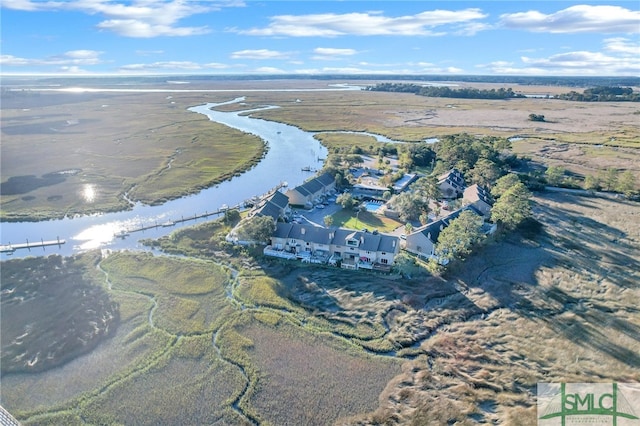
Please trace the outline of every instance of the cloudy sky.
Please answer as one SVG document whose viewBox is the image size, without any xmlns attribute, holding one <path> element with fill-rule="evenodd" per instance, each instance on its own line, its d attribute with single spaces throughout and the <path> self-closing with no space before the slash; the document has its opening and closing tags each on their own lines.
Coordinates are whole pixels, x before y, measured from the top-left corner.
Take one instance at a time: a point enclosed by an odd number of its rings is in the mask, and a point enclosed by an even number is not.
<svg viewBox="0 0 640 426">
<path fill-rule="evenodd" d="M 430 74 L 640 76 L 640 4 L 639 0 L 566 2 L 562 1 L 390 1 L 164 0 L 1 0 L 0 66 L 2 74 L 303 74 Z"/>
</svg>

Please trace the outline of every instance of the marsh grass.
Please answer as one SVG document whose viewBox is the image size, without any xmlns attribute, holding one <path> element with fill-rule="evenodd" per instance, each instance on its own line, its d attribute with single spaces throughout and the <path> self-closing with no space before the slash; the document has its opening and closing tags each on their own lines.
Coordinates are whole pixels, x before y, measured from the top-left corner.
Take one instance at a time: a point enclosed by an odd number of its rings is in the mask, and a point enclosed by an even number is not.
<svg viewBox="0 0 640 426">
<path fill-rule="evenodd" d="M 2 154 L 3 181 L 2 186 L 3 205 L 0 214 L 2 220 L 32 220 L 98 212 L 122 210 L 129 207 L 121 195 L 130 190 L 129 197 L 151 204 L 155 204 L 191 193 L 220 182 L 256 164 L 264 153 L 264 143 L 258 138 L 210 121 L 206 117 L 187 111 L 188 106 L 207 101 L 197 96 L 176 96 L 171 102 L 161 94 L 128 94 L 87 96 L 40 94 L 34 105 L 12 109 L 3 105 L 2 114 L 3 133 Z M 11 185 L 10 179 L 39 182 L 47 176 L 66 170 L 77 170 L 76 174 L 66 174 L 56 183 L 35 187 Z M 94 198 L 89 201 L 82 196 L 86 184 L 94 187 Z M 67 119 L 78 123 L 69 126 Z"/>
<path fill-rule="evenodd" d="M 243 328 L 242 333 L 251 339 L 252 344 L 246 348 L 251 362 L 261 371 L 256 389 L 251 395 L 249 405 L 267 422 L 275 424 L 295 424 L 322 425 L 331 423 L 342 417 L 376 408 L 378 396 L 388 380 L 399 372 L 399 364 L 396 360 L 362 355 L 355 351 L 346 343 L 326 335 L 305 332 L 301 328 L 280 322 L 276 328 L 255 322 Z M 343 384 L 336 388 L 335 383 Z"/>
</svg>

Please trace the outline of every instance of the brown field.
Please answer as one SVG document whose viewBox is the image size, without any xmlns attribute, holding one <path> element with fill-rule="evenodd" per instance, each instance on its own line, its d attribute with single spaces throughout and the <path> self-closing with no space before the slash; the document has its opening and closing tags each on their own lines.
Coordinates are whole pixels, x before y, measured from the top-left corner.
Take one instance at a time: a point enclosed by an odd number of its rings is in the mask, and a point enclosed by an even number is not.
<svg viewBox="0 0 640 426">
<path fill-rule="evenodd" d="M 220 126 L 186 110 L 189 106 L 246 96 L 245 105 L 227 105 L 226 110 L 276 104 L 282 108 L 252 113 L 258 117 L 289 123 L 306 130 L 319 131 L 351 130 L 377 133 L 393 139 L 414 141 L 463 132 L 474 134 L 524 138 L 514 146 L 514 151 L 544 162 L 559 163 L 567 159 L 567 169 L 582 174 L 612 165 L 621 170 L 631 170 L 640 177 L 637 158 L 640 147 L 640 107 L 635 103 L 578 103 L 549 99 L 475 100 L 430 98 L 407 94 L 362 91 L 330 92 L 293 92 L 241 91 L 245 89 L 300 88 L 323 88 L 343 81 L 287 80 L 271 82 L 196 82 L 190 88 L 208 90 L 236 88 L 237 92 L 167 93 L 33 93 L 10 98 L 3 97 L 1 122 L 2 140 L 2 200 L 1 220 L 42 219 L 77 214 L 126 209 L 128 205 L 123 196 L 127 191 L 130 198 L 153 204 L 194 192 L 220 182 L 249 167 L 262 155 L 262 141 L 253 136 Z M 577 88 L 511 85 L 518 93 L 564 93 Z M 547 121 L 542 123 L 527 120 L 530 113 L 543 114 Z M 363 86 L 373 82 L 356 82 Z"/>
<path fill-rule="evenodd" d="M 85 267 L 85 276 L 103 289 L 118 307 L 120 322 L 113 335 L 82 356 L 77 356 L 61 366 L 30 374 L 2 373 L 2 404 L 26 424 L 59 423 L 153 423 L 161 419 L 187 419 L 193 423 L 243 424 L 252 419 L 260 423 L 347 424 L 436 424 L 453 420 L 468 425 L 479 421 L 534 425 L 536 382 L 640 381 L 640 227 L 640 205 L 628 201 L 545 192 L 535 197 L 535 216 L 540 224 L 490 242 L 466 262 L 454 264 L 445 276 L 416 275 L 413 279 L 308 266 L 280 260 L 257 261 L 240 250 L 208 246 L 212 233 L 218 233 L 219 224 L 203 224 L 163 239 L 163 248 L 179 254 L 183 249 L 207 261 L 122 253 L 102 259 L 99 269 Z M 234 265 L 240 274 L 232 282 L 215 262 Z M 11 318 L 2 317 L 3 344 L 6 330 L 17 329 Z M 42 330 L 51 333 L 62 323 L 54 318 Z M 3 290 L 12 284 L 3 278 Z"/>
<path fill-rule="evenodd" d="M 164 423 L 211 424 L 269 424 L 410 425 L 492 423 L 514 425 L 536 425 L 536 382 L 640 382 L 640 204 L 620 199 L 545 192 L 534 195 L 535 221 L 519 233 L 497 236 L 464 262 L 452 264 L 444 276 L 417 273 L 408 278 L 317 267 L 259 257 L 244 249 L 229 247 L 221 240 L 227 230 L 219 221 L 180 230 L 154 244 L 163 250 L 186 258 L 134 253 L 89 253 L 51 274 L 32 260 L 16 260 L 2 264 L 2 405 L 26 424 L 153 424 Z M 248 105 L 277 104 L 283 108 L 259 113 L 269 118 L 319 130 L 366 130 L 397 139 L 417 140 L 463 130 L 471 133 L 529 137 L 514 144 L 514 150 L 549 164 L 560 165 L 584 173 L 614 167 L 638 172 L 638 107 L 630 104 L 562 104 L 549 100 L 495 101 L 455 102 L 407 95 L 366 92 L 246 92 Z M 60 361 L 28 374 L 5 368 L 4 355 L 22 344 L 18 338 L 27 322 L 37 325 L 37 339 L 23 341 L 35 349 L 57 337 L 64 326 L 71 339 L 86 329 L 69 325 L 66 315 L 55 315 L 55 294 L 62 294 L 60 305 L 80 325 L 92 324 L 95 307 L 117 308 L 118 321 L 90 347 L 59 355 Z M 57 99 L 50 108 L 76 115 L 79 105 L 98 107 L 127 99 L 135 105 L 132 95 L 114 95 L 61 104 Z M 232 98 L 235 94 L 176 95 L 173 99 L 183 112 L 188 105 Z M 165 96 L 147 95 L 158 105 L 148 109 L 167 119 Z M 162 164 L 177 146 L 168 142 L 151 155 Z M 83 176 L 82 172 L 65 181 L 33 191 L 57 191 Z M 190 139 L 193 122 L 186 121 L 172 136 Z M 535 124 L 525 119 L 531 111 L 559 122 Z M 134 161 L 115 166 L 117 156 L 102 155 L 106 165 L 132 170 Z M 48 142 L 41 129 L 33 133 L 41 150 Z M 70 168 L 73 161 L 56 152 L 54 157 Z M 126 158 L 145 157 L 135 146 Z M 132 131 L 140 124 L 131 119 L 122 126 Z M 16 352 L 11 352 L 15 365 L 25 369 Z M 45 318 L 26 319 L 33 312 L 47 313 Z M 14 174 L 24 175 L 13 162 L 7 162 Z M 46 285 L 59 283 L 56 292 L 45 292 Z M 322 87 L 328 82 L 303 82 L 310 87 Z M 3 183 L 5 179 L 5 139 L 3 134 Z M 39 309 L 20 312 L 24 302 Z"/>
</svg>

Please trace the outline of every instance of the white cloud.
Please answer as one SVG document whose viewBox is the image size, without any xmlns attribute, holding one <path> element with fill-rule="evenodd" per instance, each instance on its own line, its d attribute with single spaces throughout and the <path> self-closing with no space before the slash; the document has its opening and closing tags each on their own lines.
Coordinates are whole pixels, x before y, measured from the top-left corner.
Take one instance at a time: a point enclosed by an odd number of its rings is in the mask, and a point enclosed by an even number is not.
<svg viewBox="0 0 640 426">
<path fill-rule="evenodd" d="M 278 68 L 272 67 L 259 67 L 254 70 L 255 73 L 268 74 L 282 74 L 286 73 L 286 71 Z"/>
<path fill-rule="evenodd" d="M 347 56 L 351 56 L 358 53 L 355 49 L 335 48 L 317 48 L 313 50 L 315 54 L 311 59 L 318 60 L 337 60 L 342 59 Z"/>
<path fill-rule="evenodd" d="M 140 20 L 128 19 L 113 19 L 104 21 L 98 24 L 96 28 L 112 31 L 123 36 L 135 38 L 149 38 L 161 36 L 188 36 L 205 34 L 211 31 L 206 27 L 175 27 L 168 25 L 154 25 Z"/>
<path fill-rule="evenodd" d="M 288 59 L 291 53 L 286 52 L 282 52 L 265 49 L 257 49 L 255 50 L 246 50 L 236 51 L 232 53 L 231 57 L 235 59 Z"/>
<path fill-rule="evenodd" d="M 143 64 L 132 64 L 124 65 L 119 68 L 122 71 L 131 71 L 154 70 L 198 70 L 203 69 L 201 65 L 197 63 L 189 61 L 160 61 L 151 63 Z"/>
<path fill-rule="evenodd" d="M 281 15 L 272 17 L 269 25 L 265 28 L 255 28 L 247 30 L 233 30 L 245 35 L 268 36 L 288 36 L 301 37 L 310 36 L 331 37 L 348 35 L 369 36 L 376 35 L 417 36 L 440 35 L 444 33 L 432 33 L 431 28 L 446 25 L 464 24 L 487 17 L 479 9 L 470 8 L 458 11 L 439 10 L 427 11 L 414 15 L 395 17 L 387 17 L 378 12 L 338 14 L 333 13 L 302 15 Z"/>
<path fill-rule="evenodd" d="M 348 56 L 353 55 L 357 53 L 357 51 L 353 49 L 339 48 L 316 48 L 315 50 L 314 48 L 314 53 L 321 55 L 331 55 Z"/>
<path fill-rule="evenodd" d="M 635 42 L 625 38 L 617 37 L 619 38 L 610 38 L 604 40 L 605 46 L 605 50 L 616 53 L 622 55 L 629 55 L 633 56 L 640 57 L 640 42 Z"/>
<path fill-rule="evenodd" d="M 123 36 L 147 38 L 161 36 L 186 36 L 203 34 L 211 31 L 206 27 L 182 27 L 174 25 L 181 20 L 190 16 L 218 10 L 222 7 L 243 6 L 241 1 L 217 1 L 151 0 L 135 0 L 131 2 L 117 2 L 106 0 L 43 1 L 23 0 L 4 0 L 2 6 L 6 8 L 27 11 L 54 11 L 59 10 L 78 11 L 91 15 L 97 14 L 108 18 L 97 24 L 98 28 L 111 31 Z"/>
<path fill-rule="evenodd" d="M 611 76 L 628 75 L 640 75 L 640 56 L 634 55 L 615 56 L 600 52 L 582 51 L 573 51 L 540 58 L 534 58 L 525 56 L 521 57 L 521 64 L 503 61 L 495 61 L 488 64 L 480 65 L 479 68 L 488 69 L 491 73 L 500 74 L 539 75 L 607 75 Z"/>
<path fill-rule="evenodd" d="M 34 59 L 17 57 L 12 55 L 0 55 L 0 65 L 7 66 L 78 66 L 97 65 L 103 62 L 99 57 L 103 52 L 88 50 L 72 50 L 59 55 L 49 57 L 42 59 Z"/>
<path fill-rule="evenodd" d="M 229 65 L 220 63 L 210 63 L 202 64 L 190 61 L 158 61 L 156 62 L 148 63 L 130 64 L 119 67 L 119 72 L 168 72 L 183 72 L 185 71 L 190 72 L 208 70 L 217 70 L 230 68 Z"/>
<path fill-rule="evenodd" d="M 506 27 L 540 32 L 563 33 L 640 33 L 640 10 L 630 10 L 620 6 L 608 5 L 576 5 L 551 14 L 545 14 L 535 10 L 501 15 L 500 23 Z"/>
</svg>

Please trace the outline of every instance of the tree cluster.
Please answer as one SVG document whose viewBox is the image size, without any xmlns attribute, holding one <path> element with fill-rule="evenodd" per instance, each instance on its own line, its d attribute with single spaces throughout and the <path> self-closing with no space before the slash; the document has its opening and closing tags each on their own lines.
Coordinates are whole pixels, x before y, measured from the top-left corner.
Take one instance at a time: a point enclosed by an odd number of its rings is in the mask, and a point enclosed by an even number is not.
<svg viewBox="0 0 640 426">
<path fill-rule="evenodd" d="M 426 86 L 409 83 L 380 83 L 366 88 L 371 91 L 381 91 L 392 92 L 413 93 L 421 96 L 434 97 L 476 99 L 506 99 L 524 97 L 524 95 L 515 93 L 511 88 L 488 89 L 464 88 L 453 88 L 446 86 Z"/>
<path fill-rule="evenodd" d="M 586 89 L 581 93 L 574 91 L 556 96 L 558 99 L 574 101 L 593 102 L 621 101 L 640 102 L 640 92 L 634 92 L 631 87 L 607 86 L 600 86 Z"/>
<path fill-rule="evenodd" d="M 517 175 L 511 174 L 507 174 L 499 179 L 491 192 L 497 199 L 491 211 L 491 219 L 494 223 L 498 223 L 506 229 L 511 230 L 516 228 L 532 215 L 531 202 L 531 193 L 519 179 Z"/>
</svg>

